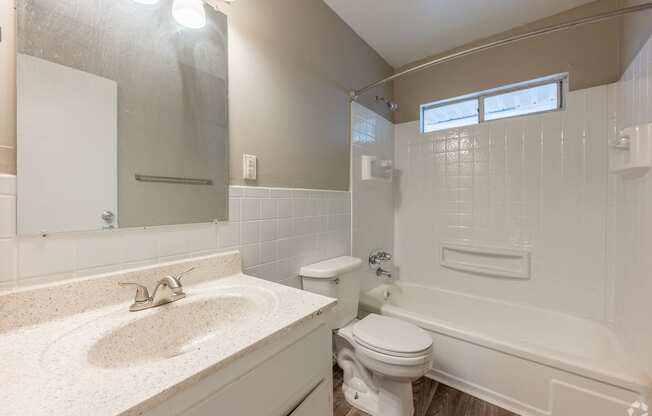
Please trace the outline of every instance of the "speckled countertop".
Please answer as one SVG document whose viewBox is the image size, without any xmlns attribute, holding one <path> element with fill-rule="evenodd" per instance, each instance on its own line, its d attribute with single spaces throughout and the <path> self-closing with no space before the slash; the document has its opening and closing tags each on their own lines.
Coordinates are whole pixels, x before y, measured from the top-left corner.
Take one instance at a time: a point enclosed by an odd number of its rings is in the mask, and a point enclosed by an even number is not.
<svg viewBox="0 0 652 416">
<path fill-rule="evenodd" d="M 0 370 L 0 406 L 2 415 L 95 415 L 138 415 L 171 397 L 179 391 L 272 340 L 276 336 L 334 306 L 334 300 L 240 274 L 240 258 L 238 253 L 228 253 L 132 271 L 101 276 L 54 285 L 0 293 L 0 356 L 4 357 Z M 188 327 L 187 323 L 172 320 L 186 308 L 194 302 L 202 307 L 221 295 L 223 299 L 235 299 L 233 308 L 220 311 L 218 302 L 215 314 L 224 313 L 224 318 L 209 336 L 194 340 L 179 353 L 161 352 L 165 359 L 151 359 L 152 343 L 160 345 L 160 338 L 174 343 L 174 335 Z M 189 266 L 197 268 L 186 280 L 186 299 L 157 308 L 135 313 L 127 312 L 133 293 L 117 288 L 116 281 L 137 281 L 151 285 L 159 276 Z M 130 329 L 139 319 L 159 319 L 162 315 L 166 319 L 151 322 L 170 322 L 153 331 L 147 327 L 143 337 L 124 337 L 126 345 L 112 345 L 111 334 Z M 127 363 L 116 359 L 109 354 L 129 354 L 134 350 Z M 101 349 L 102 343 L 108 343 L 109 348 Z M 238 313 L 248 316 L 239 320 Z M 112 298 L 106 294 L 120 293 Z"/>
</svg>

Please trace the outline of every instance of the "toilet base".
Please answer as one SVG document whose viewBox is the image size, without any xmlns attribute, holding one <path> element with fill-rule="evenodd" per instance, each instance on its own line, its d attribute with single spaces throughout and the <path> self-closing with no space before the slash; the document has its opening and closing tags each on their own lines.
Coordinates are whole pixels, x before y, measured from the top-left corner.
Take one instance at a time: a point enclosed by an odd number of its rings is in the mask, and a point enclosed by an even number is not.
<svg viewBox="0 0 652 416">
<path fill-rule="evenodd" d="M 342 388 L 346 401 L 352 406 L 372 416 L 413 416 L 414 412 L 412 384 L 410 379 L 394 379 L 374 373 L 363 367 L 353 352 L 347 348 L 341 348 L 338 354 L 337 361 L 344 374 Z"/>
<path fill-rule="evenodd" d="M 403 381 L 394 381 L 386 379 L 382 381 L 378 380 L 379 390 L 375 392 L 367 388 L 356 388 L 351 386 L 364 386 L 364 384 L 360 379 L 354 378 L 347 384 L 343 384 L 342 388 L 345 398 L 350 405 L 372 416 L 413 416 L 414 412 L 412 383 Z"/>
<path fill-rule="evenodd" d="M 346 384 L 342 384 L 342 389 L 345 398 L 348 403 L 355 408 L 373 416 L 379 415 L 378 410 L 378 394 L 370 390 L 357 389 L 349 386 Z M 360 383 L 360 379 L 354 379 L 352 383 Z"/>
</svg>

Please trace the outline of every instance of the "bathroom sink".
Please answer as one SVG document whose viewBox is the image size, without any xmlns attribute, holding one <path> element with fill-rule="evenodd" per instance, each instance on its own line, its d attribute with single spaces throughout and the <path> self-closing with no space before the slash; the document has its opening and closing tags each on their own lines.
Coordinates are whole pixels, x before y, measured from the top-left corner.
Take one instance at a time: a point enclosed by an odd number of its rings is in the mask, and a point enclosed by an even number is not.
<svg viewBox="0 0 652 416">
<path fill-rule="evenodd" d="M 86 356 L 86 362 L 94 367 L 107 369 L 127 367 L 136 367 L 166 360 L 195 351 L 220 347 L 220 339 L 236 336 L 249 330 L 255 325 L 265 320 L 279 305 L 275 295 L 266 290 L 250 287 L 245 288 L 234 286 L 217 290 L 190 292 L 185 299 L 141 312 L 129 312 L 123 305 L 119 310 L 94 320 L 68 333 L 52 345 L 44 356 L 42 362 L 45 367 L 51 367 L 63 358 L 70 359 L 80 354 Z"/>
<path fill-rule="evenodd" d="M 192 350 L 201 348 L 200 344 L 207 339 L 217 335 L 228 327 L 248 325 L 256 321 L 264 312 L 253 299 L 245 296 L 230 295 L 184 303 L 171 304 L 160 308 L 154 313 L 136 320 L 109 333 L 94 344 L 88 354 L 88 362 L 99 367 L 119 367 L 170 358 Z"/>
</svg>

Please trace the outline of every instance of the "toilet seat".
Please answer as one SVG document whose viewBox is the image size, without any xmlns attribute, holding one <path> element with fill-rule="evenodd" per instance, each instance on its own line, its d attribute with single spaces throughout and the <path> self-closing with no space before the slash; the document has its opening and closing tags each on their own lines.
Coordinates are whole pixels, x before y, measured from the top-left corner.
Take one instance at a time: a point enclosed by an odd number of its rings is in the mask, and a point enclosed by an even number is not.
<svg viewBox="0 0 652 416">
<path fill-rule="evenodd" d="M 398 358 L 411 359 L 409 358 L 420 359 L 431 355 L 433 342 L 430 336 L 420 328 L 412 324 L 390 317 L 375 314 L 371 314 L 353 325 L 352 330 L 353 339 L 358 346 L 384 356 Z"/>
</svg>

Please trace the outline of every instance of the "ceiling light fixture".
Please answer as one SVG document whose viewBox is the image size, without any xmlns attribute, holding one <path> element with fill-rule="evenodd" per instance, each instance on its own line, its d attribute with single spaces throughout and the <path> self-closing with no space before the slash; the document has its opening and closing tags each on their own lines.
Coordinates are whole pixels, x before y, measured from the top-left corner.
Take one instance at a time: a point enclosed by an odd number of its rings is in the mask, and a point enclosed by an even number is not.
<svg viewBox="0 0 652 416">
<path fill-rule="evenodd" d="M 146 5 L 153 5 L 158 3 L 160 1 L 158 0 L 134 0 L 135 2 Z"/>
<path fill-rule="evenodd" d="M 204 27 L 206 24 L 206 17 L 203 0 L 174 0 L 172 8 L 172 14 L 175 20 L 180 24 L 188 28 L 197 29 Z"/>
</svg>

